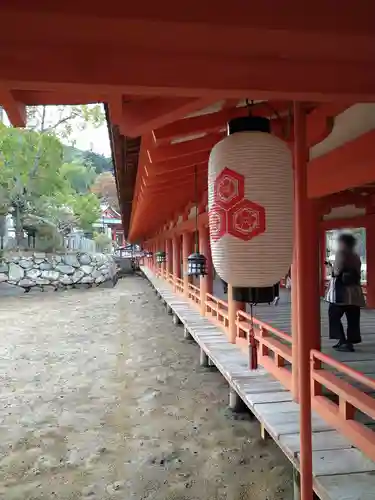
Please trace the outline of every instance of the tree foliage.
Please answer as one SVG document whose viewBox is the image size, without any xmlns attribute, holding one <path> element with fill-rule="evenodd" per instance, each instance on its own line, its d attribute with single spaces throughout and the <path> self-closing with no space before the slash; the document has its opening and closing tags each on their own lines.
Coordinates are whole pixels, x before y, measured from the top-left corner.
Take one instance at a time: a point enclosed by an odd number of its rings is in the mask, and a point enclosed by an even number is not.
<svg viewBox="0 0 375 500">
<path fill-rule="evenodd" d="M 89 124 L 95 128 L 100 127 L 104 122 L 105 118 L 103 108 L 101 104 L 92 104 L 90 105 L 64 105 L 54 106 L 29 106 L 27 112 L 27 127 L 32 130 L 42 133 L 51 133 L 63 140 L 74 143 L 72 136 L 74 131 L 84 131 Z"/>
<path fill-rule="evenodd" d="M 22 130 L 0 125 L 0 211 L 5 212 L 13 210 L 16 226 L 16 233 L 18 241 L 22 232 L 23 220 L 27 213 L 43 217 L 53 222 L 64 232 L 69 228 L 77 226 L 87 230 L 100 215 L 100 205 L 98 197 L 87 191 L 95 177 L 95 171 L 77 163 L 67 164 L 63 162 L 63 148 L 61 143 L 55 135 L 48 132 L 39 133 L 31 130 Z"/>
<path fill-rule="evenodd" d="M 104 172 L 113 172 L 113 166 L 112 159 L 108 158 L 103 155 L 96 153 L 92 151 L 83 151 L 72 146 L 64 145 L 64 161 L 69 162 L 77 162 L 87 166 L 93 168 L 98 175 Z"/>
<path fill-rule="evenodd" d="M 118 204 L 118 200 L 116 184 L 115 180 L 114 175 L 109 172 L 104 172 L 98 176 L 92 186 L 91 191 L 97 195 L 100 198 L 104 200 L 109 204 L 116 209 L 119 208 Z"/>
<path fill-rule="evenodd" d="M 87 165 L 86 166 L 81 164 L 76 161 L 69 163 L 63 163 L 60 169 L 60 172 L 63 177 L 72 187 L 77 193 L 86 193 L 96 178 L 96 174 L 94 170 L 91 166 Z"/>
</svg>

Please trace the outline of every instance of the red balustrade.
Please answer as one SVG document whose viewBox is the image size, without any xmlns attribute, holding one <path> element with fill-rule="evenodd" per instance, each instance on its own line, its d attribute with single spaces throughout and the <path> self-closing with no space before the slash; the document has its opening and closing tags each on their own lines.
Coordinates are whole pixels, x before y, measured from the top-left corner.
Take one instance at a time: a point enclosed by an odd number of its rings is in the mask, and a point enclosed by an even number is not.
<svg viewBox="0 0 375 500">
<path fill-rule="evenodd" d="M 339 376 L 344 376 L 371 391 L 375 391 L 375 380 L 335 360 L 319 351 L 313 350 L 311 354 L 311 383 L 312 407 L 325 421 L 340 432 L 353 444 L 371 459 L 375 460 L 375 432 L 363 423 L 355 420 L 356 413 L 359 411 L 375 420 L 375 399 Z M 323 394 L 323 388 L 327 389 L 335 396 L 335 400 Z M 337 373 L 332 373 L 333 369 Z"/>
<path fill-rule="evenodd" d="M 292 340 L 291 336 L 272 327 L 243 311 L 238 311 L 236 320 L 237 332 L 236 343 L 243 350 L 249 354 L 251 335 L 253 334 L 257 344 L 258 356 L 258 363 L 282 383 L 287 389 L 291 390 L 292 384 L 292 374 L 291 370 L 292 360 Z"/>
<path fill-rule="evenodd" d="M 206 314 L 211 320 L 223 329 L 228 334 L 229 323 L 228 306 L 227 302 L 217 298 L 214 295 L 207 293 L 205 303 L 206 309 L 205 307 Z"/>
</svg>

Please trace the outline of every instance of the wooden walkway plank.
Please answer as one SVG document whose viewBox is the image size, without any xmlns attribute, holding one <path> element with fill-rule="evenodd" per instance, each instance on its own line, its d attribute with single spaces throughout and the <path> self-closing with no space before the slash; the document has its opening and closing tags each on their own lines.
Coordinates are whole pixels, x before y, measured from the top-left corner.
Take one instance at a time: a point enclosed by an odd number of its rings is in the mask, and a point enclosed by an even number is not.
<svg viewBox="0 0 375 500">
<path fill-rule="evenodd" d="M 300 420 L 299 405 L 293 401 L 291 393 L 287 390 L 263 368 L 250 372 L 248 365 L 248 357 L 235 345 L 230 343 L 222 330 L 211 323 L 207 317 L 202 317 L 197 309 L 186 300 L 174 294 L 169 285 L 155 277 L 146 267 L 143 272 L 153 284 L 173 311 L 180 319 L 193 338 L 206 353 L 230 385 L 237 393 L 295 466 L 299 468 L 300 434 Z M 322 500 L 375 500 L 375 463 L 368 459 L 315 413 L 312 413 L 312 431 L 314 488 Z M 372 368 L 372 362 L 375 357 L 375 342 L 370 341 L 375 333 L 375 316 L 365 313 L 364 318 L 365 341 L 355 353 L 337 353 L 336 358 L 346 362 L 351 366 L 375 377 L 375 361 Z M 284 292 L 281 307 L 257 306 L 256 316 L 265 322 L 286 332 L 290 332 L 290 296 Z M 331 343 L 323 336 L 323 346 L 332 355 Z M 324 335 L 326 320 L 322 319 L 322 330 Z M 326 314 L 326 305 L 322 304 L 322 314 Z"/>
<path fill-rule="evenodd" d="M 371 473 L 344 474 L 342 475 L 320 476 L 316 484 L 317 493 L 322 500 L 329 500 L 332 498 L 343 500 L 374 500 L 375 496 L 375 474 Z"/>
</svg>

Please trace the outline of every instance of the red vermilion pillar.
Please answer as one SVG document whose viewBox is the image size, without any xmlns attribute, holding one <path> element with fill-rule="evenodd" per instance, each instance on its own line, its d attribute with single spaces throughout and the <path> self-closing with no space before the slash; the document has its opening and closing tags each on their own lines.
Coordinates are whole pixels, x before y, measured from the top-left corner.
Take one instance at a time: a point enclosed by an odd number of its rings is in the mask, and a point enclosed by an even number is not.
<svg viewBox="0 0 375 500">
<path fill-rule="evenodd" d="M 179 236 L 175 236 L 172 241 L 172 243 L 173 257 L 172 255 L 173 263 L 172 271 L 175 277 L 181 278 L 181 241 Z"/>
<path fill-rule="evenodd" d="M 319 247 L 320 251 L 320 292 L 321 298 L 325 296 L 326 271 L 325 260 L 326 262 L 326 233 L 325 229 L 321 228 L 319 230 L 319 237 L 320 243 Z"/>
<path fill-rule="evenodd" d="M 293 256 L 293 262 L 291 268 L 291 300 L 292 322 L 292 370 L 292 392 L 294 400 L 298 403 L 299 397 L 298 366 L 298 301 L 297 286 L 298 282 L 297 259 L 296 232 L 295 230 L 294 240 L 295 240 Z"/>
<path fill-rule="evenodd" d="M 368 308 L 375 308 L 375 214 L 368 218 L 366 228 L 366 254 L 367 276 L 366 278 L 367 282 L 367 295 L 366 300 Z"/>
<path fill-rule="evenodd" d="M 310 350 L 315 348 L 320 349 L 320 317 L 319 270 L 319 243 L 318 220 L 313 201 L 307 198 L 307 175 L 308 153 L 306 138 L 306 116 L 301 103 L 294 102 L 294 131 L 295 141 L 294 145 L 295 181 L 295 204 L 297 229 L 296 233 L 297 265 L 298 324 L 298 369 L 300 416 L 300 446 L 301 500 L 313 500 L 312 455 L 311 395 L 310 378 Z"/>
<path fill-rule="evenodd" d="M 167 248 L 167 241 L 165 240 L 163 240 L 161 244 L 161 250 L 165 252 L 166 254 L 166 259 L 168 259 Z M 162 276 L 164 280 L 165 277 L 165 271 L 167 270 L 167 266 L 168 264 L 167 260 L 163 262 L 161 266 L 162 272 Z"/>
<path fill-rule="evenodd" d="M 182 235 L 182 260 L 183 258 L 182 266 L 182 270 L 184 286 L 184 295 L 188 296 L 188 285 L 190 281 L 189 277 L 187 274 L 187 265 L 188 257 L 191 253 L 192 245 L 192 234 L 188 232 L 184 232 Z"/>
<path fill-rule="evenodd" d="M 199 249 L 200 253 L 206 257 L 206 261 L 207 275 L 200 278 L 200 288 L 201 310 L 201 314 L 205 316 L 206 308 L 205 309 L 206 294 L 208 293 L 212 294 L 213 284 L 212 261 L 211 249 L 210 245 L 209 232 L 209 227 L 199 227 Z"/>
<path fill-rule="evenodd" d="M 165 248 L 166 246 L 166 254 L 167 258 L 166 267 L 168 273 L 173 273 L 173 251 L 172 240 L 167 238 Z"/>
</svg>

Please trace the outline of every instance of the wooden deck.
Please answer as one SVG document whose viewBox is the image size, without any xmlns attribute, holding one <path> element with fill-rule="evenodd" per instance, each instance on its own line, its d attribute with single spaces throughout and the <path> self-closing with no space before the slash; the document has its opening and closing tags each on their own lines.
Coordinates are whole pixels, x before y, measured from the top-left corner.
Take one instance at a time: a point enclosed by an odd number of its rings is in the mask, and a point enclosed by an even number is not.
<svg viewBox="0 0 375 500">
<path fill-rule="evenodd" d="M 321 303 L 321 320 L 322 352 L 360 372 L 364 373 L 369 377 L 375 379 L 375 310 L 363 310 L 361 314 L 361 320 L 362 344 L 355 346 L 356 351 L 353 353 L 344 353 L 335 351 L 331 346 L 336 342 L 328 339 L 328 304 L 322 300 Z M 281 288 L 280 299 L 278 306 L 259 305 L 254 307 L 254 314 L 257 318 L 274 327 L 286 333 L 291 334 L 291 296 L 290 291 Z M 223 287 L 217 279 L 214 284 L 214 294 L 219 298 L 226 300 L 227 298 L 223 291 Z M 351 381 L 367 393 L 368 389 Z M 345 320 L 343 320 L 344 328 L 346 325 Z"/>
<path fill-rule="evenodd" d="M 248 358 L 236 345 L 230 344 L 222 331 L 199 313 L 190 302 L 174 292 L 169 284 L 158 278 L 148 268 L 143 268 L 143 272 L 162 297 L 181 321 L 186 329 L 240 397 L 259 421 L 261 425 L 276 442 L 298 471 L 299 465 L 299 405 L 292 400 L 292 394 L 262 368 L 252 372 L 248 368 Z M 317 414 L 312 415 L 313 440 L 313 459 L 314 489 L 321 500 L 373 500 L 375 496 L 375 463 L 367 458 L 335 430 L 328 425 Z M 365 340 L 358 352 L 351 354 L 339 353 L 337 358 L 349 363 L 367 363 L 367 373 L 375 373 L 375 369 L 371 370 L 371 358 L 375 366 L 375 351 L 372 337 L 375 343 L 375 317 L 366 312 L 364 316 L 363 328 Z M 258 306 L 255 314 L 266 322 L 286 331 L 290 331 L 290 304 L 288 292 L 283 293 L 279 306 L 273 307 Z M 323 334 L 325 330 L 324 305 L 322 305 Z M 323 344 L 328 349 L 329 344 L 323 335 Z M 367 321 L 367 313 L 373 322 Z"/>
</svg>

